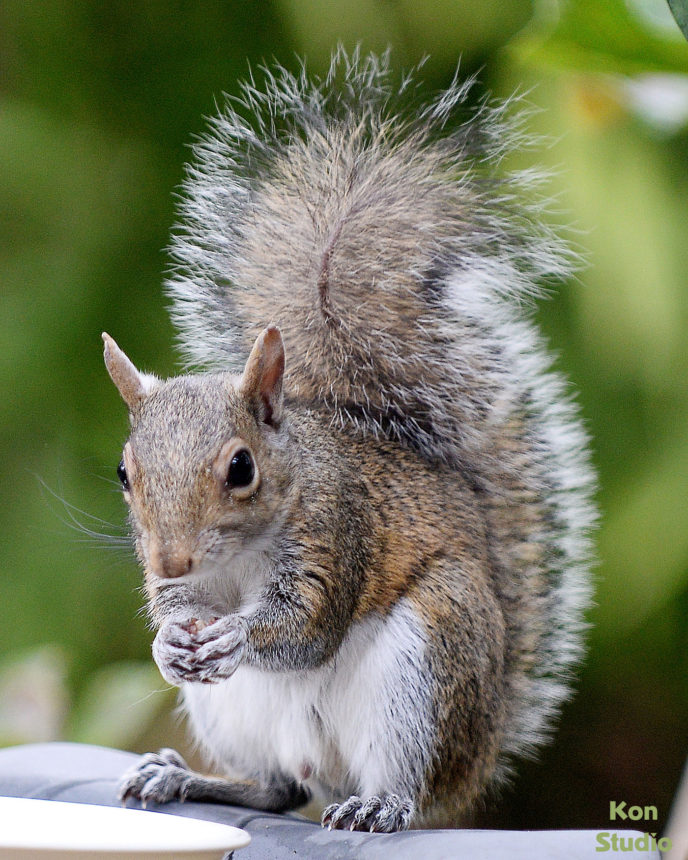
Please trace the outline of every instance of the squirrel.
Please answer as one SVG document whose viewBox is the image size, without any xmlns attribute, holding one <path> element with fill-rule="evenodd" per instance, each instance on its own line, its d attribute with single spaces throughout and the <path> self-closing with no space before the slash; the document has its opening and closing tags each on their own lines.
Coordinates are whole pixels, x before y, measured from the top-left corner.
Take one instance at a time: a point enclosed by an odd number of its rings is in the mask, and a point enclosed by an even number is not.
<svg viewBox="0 0 688 860">
<path fill-rule="evenodd" d="M 410 114 L 400 106 L 415 80 L 411 74 L 395 87 L 388 58 L 338 52 L 325 79 L 268 68 L 262 90 L 250 78 L 238 105 L 227 103 L 197 144 L 183 189 L 180 224 L 173 233 L 168 291 L 190 372 L 165 380 L 139 371 L 109 335 L 104 334 L 106 368 L 130 411 L 131 433 L 118 468 L 154 628 L 153 656 L 165 681 L 179 687 L 195 740 L 222 778 L 201 776 L 170 748 L 146 755 L 121 779 L 121 801 L 209 800 L 279 811 L 297 808 L 318 788 L 327 796 L 321 823 L 329 828 L 389 832 L 413 826 L 457 826 L 486 791 L 511 777 L 514 756 L 529 755 L 547 739 L 582 652 L 583 614 L 589 603 L 594 480 L 586 431 L 531 316 L 544 279 L 565 277 L 575 266 L 575 253 L 543 219 L 536 172 L 500 172 L 504 154 L 528 144 L 523 112 L 485 98 L 469 108 L 470 81 L 458 82 Z"/>
</svg>

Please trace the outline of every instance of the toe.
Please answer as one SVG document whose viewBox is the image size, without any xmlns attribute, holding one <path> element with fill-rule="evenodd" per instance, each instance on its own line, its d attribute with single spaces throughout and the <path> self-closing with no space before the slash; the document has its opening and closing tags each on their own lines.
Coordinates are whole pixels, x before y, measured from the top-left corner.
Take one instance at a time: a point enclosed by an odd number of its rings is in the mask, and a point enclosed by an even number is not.
<svg viewBox="0 0 688 860">
<path fill-rule="evenodd" d="M 351 796 L 348 800 L 339 805 L 329 816 L 329 820 L 328 825 L 330 829 L 346 829 L 350 827 L 351 821 L 362 805 L 361 799 L 356 796 Z"/>
<path fill-rule="evenodd" d="M 371 823 L 374 817 L 379 811 L 383 803 L 381 799 L 376 796 L 372 796 L 364 802 L 354 815 L 350 825 L 351 830 L 369 831 Z"/>
<path fill-rule="evenodd" d="M 407 799 L 402 799 L 397 795 L 392 794 L 386 796 L 378 812 L 374 814 L 370 823 L 370 832 L 381 832 L 388 833 L 408 829 L 413 808 L 412 802 Z"/>
</svg>

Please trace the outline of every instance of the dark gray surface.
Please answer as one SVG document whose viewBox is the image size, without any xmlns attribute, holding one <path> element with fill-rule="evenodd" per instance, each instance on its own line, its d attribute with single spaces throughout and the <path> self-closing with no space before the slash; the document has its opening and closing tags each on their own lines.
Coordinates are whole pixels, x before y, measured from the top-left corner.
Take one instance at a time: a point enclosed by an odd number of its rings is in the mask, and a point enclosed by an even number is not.
<svg viewBox="0 0 688 860">
<path fill-rule="evenodd" d="M 455 860 L 534 860 L 538 858 L 557 860 L 590 860 L 606 856 L 659 859 L 658 853 L 638 852 L 619 854 L 615 852 L 597 853 L 596 831 L 541 831 L 529 832 L 464 830 L 416 831 L 388 835 L 328 831 L 295 815 L 278 815 L 236 807 L 199 803 L 171 803 L 152 808 L 179 815 L 221 822 L 244 828 L 252 835 L 251 846 L 236 853 L 237 860 L 293 860 L 301 857 L 316 860 L 340 860 L 393 858 L 397 860 Z M 137 757 L 133 754 L 100 747 L 61 743 L 13 747 L 0 750 L 0 795 L 111 805 L 117 805 L 116 786 L 120 776 Z M 615 831 L 620 835 L 630 836 L 631 831 Z"/>
</svg>

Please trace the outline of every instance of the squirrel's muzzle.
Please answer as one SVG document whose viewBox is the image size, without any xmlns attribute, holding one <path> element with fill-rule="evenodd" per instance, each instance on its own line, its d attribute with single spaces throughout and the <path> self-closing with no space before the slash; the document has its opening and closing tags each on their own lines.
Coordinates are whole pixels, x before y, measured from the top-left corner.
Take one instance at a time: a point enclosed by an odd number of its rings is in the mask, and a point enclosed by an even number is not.
<svg viewBox="0 0 688 860">
<path fill-rule="evenodd" d="M 149 567 L 154 574 L 161 578 L 177 578 L 193 571 L 195 564 L 194 557 L 185 547 L 179 546 L 171 549 L 161 548 L 157 540 L 151 538 L 149 543 L 148 554 Z"/>
</svg>

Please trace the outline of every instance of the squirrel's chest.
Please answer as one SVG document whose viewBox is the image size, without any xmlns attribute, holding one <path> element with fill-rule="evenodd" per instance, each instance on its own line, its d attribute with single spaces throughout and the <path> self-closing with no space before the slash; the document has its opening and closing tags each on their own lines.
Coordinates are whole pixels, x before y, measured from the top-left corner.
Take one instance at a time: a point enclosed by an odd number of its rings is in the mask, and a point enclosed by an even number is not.
<svg viewBox="0 0 688 860">
<path fill-rule="evenodd" d="M 217 764 L 243 777 L 269 778 L 276 770 L 303 782 L 311 777 L 345 793 L 356 789 L 374 766 L 370 749 L 380 750 L 380 767 L 384 767 L 387 746 L 403 727 L 405 714 L 400 702 L 411 685 L 430 712 L 429 678 L 424 667 L 425 640 L 417 620 L 408 606 L 400 604 L 387 618 L 359 622 L 342 645 L 334 661 L 315 670 L 300 672 L 268 672 L 241 666 L 232 678 L 216 685 L 187 684 L 182 693 L 195 736 Z M 395 714 L 394 725 L 390 725 L 390 712 Z"/>
</svg>

